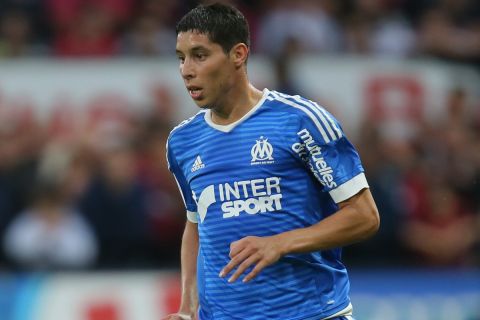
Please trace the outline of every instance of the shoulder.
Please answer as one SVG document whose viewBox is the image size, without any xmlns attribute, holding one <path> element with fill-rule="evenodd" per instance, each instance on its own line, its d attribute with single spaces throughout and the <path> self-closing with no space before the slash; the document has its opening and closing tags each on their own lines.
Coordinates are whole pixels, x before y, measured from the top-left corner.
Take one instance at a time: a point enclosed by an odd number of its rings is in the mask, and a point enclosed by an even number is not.
<svg viewBox="0 0 480 320">
<path fill-rule="evenodd" d="M 295 118 L 300 127 L 307 127 L 313 129 L 318 132 L 326 143 L 340 139 L 343 135 L 341 127 L 337 120 L 323 107 L 317 103 L 299 95 L 290 95 L 275 91 L 270 91 L 270 100 L 275 103 L 287 112 L 291 113 Z"/>
<path fill-rule="evenodd" d="M 267 99 L 269 100 L 278 107 L 287 112 L 297 116 L 299 118 L 307 118 L 311 115 L 313 115 L 319 112 L 326 110 L 315 102 L 304 97 L 299 95 L 291 95 L 283 93 L 276 91 L 270 91 Z"/>
<path fill-rule="evenodd" d="M 179 138 L 180 138 L 184 135 L 189 134 L 193 131 L 194 132 L 196 128 L 196 126 L 204 121 L 204 115 L 206 111 L 205 110 L 201 110 L 195 115 L 181 122 L 171 130 L 171 131 L 168 138 L 168 144 L 170 144 Z"/>
</svg>

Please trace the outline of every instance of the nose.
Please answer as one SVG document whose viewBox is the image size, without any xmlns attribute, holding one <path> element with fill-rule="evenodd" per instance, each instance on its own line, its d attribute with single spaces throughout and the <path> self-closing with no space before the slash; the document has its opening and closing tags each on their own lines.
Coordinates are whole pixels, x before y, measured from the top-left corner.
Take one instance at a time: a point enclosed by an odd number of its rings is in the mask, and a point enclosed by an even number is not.
<svg viewBox="0 0 480 320">
<path fill-rule="evenodd" d="M 183 62 L 181 63 L 180 64 L 180 71 L 181 75 L 185 80 L 189 80 L 193 78 L 194 78 L 195 74 L 193 65 L 190 60 L 191 59 L 185 58 Z"/>
</svg>

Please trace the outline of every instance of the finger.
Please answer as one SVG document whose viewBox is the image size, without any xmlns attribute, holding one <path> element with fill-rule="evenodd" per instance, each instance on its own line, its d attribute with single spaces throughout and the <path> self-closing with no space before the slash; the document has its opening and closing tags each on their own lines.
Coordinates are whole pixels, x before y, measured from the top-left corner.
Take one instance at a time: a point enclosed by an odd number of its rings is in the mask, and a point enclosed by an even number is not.
<svg viewBox="0 0 480 320">
<path fill-rule="evenodd" d="M 228 282 L 230 283 L 234 282 L 244 273 L 246 269 L 259 260 L 260 260 L 260 256 L 258 255 L 253 255 L 249 257 L 241 263 L 233 275 L 229 278 Z"/>
<path fill-rule="evenodd" d="M 243 238 L 239 240 L 231 243 L 230 246 L 230 250 L 229 254 L 230 258 L 232 258 L 244 250 L 248 243 L 248 242 L 244 240 L 246 238 Z"/>
<path fill-rule="evenodd" d="M 219 275 L 220 277 L 224 277 L 231 272 L 234 268 L 245 260 L 250 254 L 249 250 L 244 250 L 240 252 L 237 255 L 233 256 L 229 263 L 222 269 Z"/>
<path fill-rule="evenodd" d="M 242 281 L 244 283 L 249 281 L 256 277 L 265 267 L 269 265 L 268 263 L 263 260 L 261 260 L 252 270 L 248 275 L 246 275 Z"/>
</svg>

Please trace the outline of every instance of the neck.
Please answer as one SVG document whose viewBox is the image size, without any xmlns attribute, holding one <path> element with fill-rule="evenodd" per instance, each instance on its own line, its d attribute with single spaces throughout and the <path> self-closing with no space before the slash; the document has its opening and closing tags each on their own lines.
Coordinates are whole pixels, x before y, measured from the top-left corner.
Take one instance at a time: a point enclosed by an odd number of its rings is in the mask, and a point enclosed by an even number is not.
<svg viewBox="0 0 480 320">
<path fill-rule="evenodd" d="M 211 109 L 211 120 L 215 123 L 221 125 L 228 125 L 240 119 L 254 107 L 260 100 L 263 94 L 262 92 L 249 83 L 245 75 L 245 79 L 241 79 L 244 81 L 238 81 L 225 92 L 224 97 L 219 105 Z"/>
</svg>

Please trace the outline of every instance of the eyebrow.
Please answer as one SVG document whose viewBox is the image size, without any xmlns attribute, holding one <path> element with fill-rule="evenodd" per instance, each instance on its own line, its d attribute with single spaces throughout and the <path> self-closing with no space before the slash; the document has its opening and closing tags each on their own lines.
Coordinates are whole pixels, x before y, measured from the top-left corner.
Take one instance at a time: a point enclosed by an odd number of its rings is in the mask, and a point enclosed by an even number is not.
<svg viewBox="0 0 480 320">
<path fill-rule="evenodd" d="M 209 51 L 206 47 L 202 46 L 196 46 L 190 49 L 192 50 L 189 50 L 193 52 L 195 51 L 199 51 L 203 50 L 205 51 Z"/>
<path fill-rule="evenodd" d="M 210 50 L 207 48 L 203 46 L 196 46 L 189 49 L 190 52 L 205 51 L 209 52 Z M 179 54 L 183 54 L 183 51 L 177 49 L 176 52 L 177 56 Z"/>
</svg>

